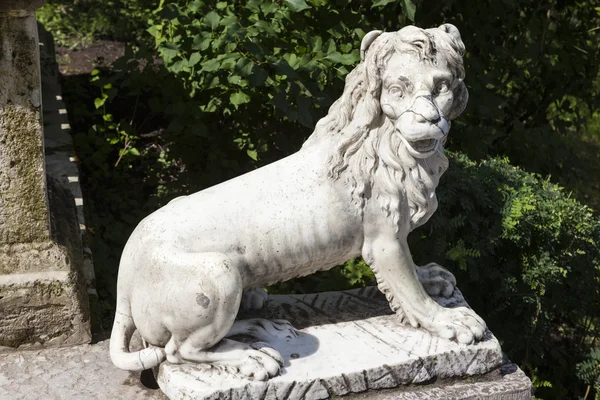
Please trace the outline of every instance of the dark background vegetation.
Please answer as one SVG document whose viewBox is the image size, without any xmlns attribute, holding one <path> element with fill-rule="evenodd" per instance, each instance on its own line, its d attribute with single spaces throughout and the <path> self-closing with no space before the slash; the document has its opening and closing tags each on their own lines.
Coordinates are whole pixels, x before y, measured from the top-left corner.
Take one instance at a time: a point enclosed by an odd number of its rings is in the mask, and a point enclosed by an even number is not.
<svg viewBox="0 0 600 400">
<path fill-rule="evenodd" d="M 120 253 L 131 231 L 143 217 L 176 196 L 197 191 L 280 158 L 297 150 L 342 90 L 344 76 L 357 62 L 361 37 L 371 29 L 396 30 L 410 23 L 426 28 L 453 22 L 460 30 L 467 49 L 465 63 L 471 100 L 464 114 L 454 124 L 447 147 L 452 164 L 439 187 L 440 208 L 429 223 L 411 235 L 411 248 L 418 263 L 436 261 L 453 271 L 471 306 L 484 317 L 506 352 L 532 378 L 538 399 L 600 398 L 600 218 L 600 163 L 599 70 L 600 1 L 453 0 L 437 1 L 290 0 L 166 1 L 150 0 L 47 0 L 37 17 L 56 38 L 64 90 L 81 169 L 99 295 L 94 329 L 109 331 L 114 311 L 116 277 Z M 373 284 L 373 275 L 359 258 L 333 270 L 271 287 L 274 292 L 302 292 L 334 290 Z"/>
</svg>

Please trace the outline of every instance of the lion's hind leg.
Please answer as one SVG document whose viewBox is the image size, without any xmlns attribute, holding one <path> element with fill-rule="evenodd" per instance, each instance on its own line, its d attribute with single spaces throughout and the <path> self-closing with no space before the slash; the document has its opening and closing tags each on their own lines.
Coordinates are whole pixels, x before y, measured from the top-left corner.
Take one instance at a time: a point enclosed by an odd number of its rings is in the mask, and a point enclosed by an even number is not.
<svg viewBox="0 0 600 400">
<path fill-rule="evenodd" d="M 153 261 L 163 264 L 163 271 L 173 272 L 163 276 L 156 290 L 168 294 L 161 298 L 161 308 L 164 313 L 161 323 L 172 334 L 165 347 L 166 358 L 169 362 L 178 363 L 188 362 L 217 364 L 231 367 L 243 374 L 254 379 L 266 380 L 279 372 L 282 359 L 277 351 L 261 343 L 250 345 L 223 338 L 231 331 L 240 306 L 243 290 L 243 283 L 238 268 L 224 253 L 183 253 L 173 250 L 160 252 Z"/>
<path fill-rule="evenodd" d="M 259 380 L 265 380 L 278 374 L 283 363 L 283 359 L 279 353 L 264 343 L 260 342 L 252 344 L 243 343 L 228 339 L 223 339 L 208 351 L 200 350 L 195 342 L 204 340 L 203 332 L 195 332 L 179 349 L 179 353 L 184 360 L 194 362 L 215 364 L 233 368 L 245 376 Z"/>
</svg>

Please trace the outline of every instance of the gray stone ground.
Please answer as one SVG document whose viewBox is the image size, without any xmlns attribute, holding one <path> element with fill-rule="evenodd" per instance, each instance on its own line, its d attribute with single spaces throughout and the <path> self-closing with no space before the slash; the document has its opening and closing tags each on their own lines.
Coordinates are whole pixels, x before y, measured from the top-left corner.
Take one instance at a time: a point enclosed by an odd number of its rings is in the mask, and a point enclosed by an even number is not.
<svg viewBox="0 0 600 400">
<path fill-rule="evenodd" d="M 140 373 L 131 373 L 115 368 L 111 362 L 108 351 L 109 341 L 105 340 L 92 345 L 82 345 L 73 347 L 31 351 L 25 351 L 0 355 L 0 400 L 109 400 L 124 399 L 167 400 L 161 391 L 146 388 L 140 383 Z"/>
<path fill-rule="evenodd" d="M 82 345 L 73 347 L 31 351 L 25 351 L 0 355 L 0 400 L 138 400 L 167 400 L 160 390 L 149 389 L 140 384 L 140 373 L 131 373 L 117 369 L 112 365 L 108 353 L 108 339 L 92 345 Z M 507 362 L 498 370 L 480 377 L 434 383 L 426 385 L 412 385 L 401 389 L 376 391 L 340 398 L 350 400 L 455 400 L 459 399 L 514 400 L 528 400 L 532 398 L 530 380 L 513 364 Z"/>
</svg>

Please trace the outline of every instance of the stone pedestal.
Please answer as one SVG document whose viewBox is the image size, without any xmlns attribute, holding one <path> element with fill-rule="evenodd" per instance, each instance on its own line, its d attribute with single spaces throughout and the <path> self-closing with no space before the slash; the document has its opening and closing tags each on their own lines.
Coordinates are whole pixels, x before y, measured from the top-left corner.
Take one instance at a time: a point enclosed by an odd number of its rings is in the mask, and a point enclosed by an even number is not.
<svg viewBox="0 0 600 400">
<path fill-rule="evenodd" d="M 456 386 L 463 378 L 482 376 L 484 382 L 497 382 L 496 388 L 487 387 L 483 392 L 531 393 L 531 383 L 523 374 L 514 376 L 515 385 L 508 385 L 510 372 L 518 373 L 518 369 L 499 371 L 502 365 L 509 365 L 503 358 L 500 346 L 496 338 L 489 331 L 482 342 L 467 346 L 433 336 L 426 332 L 400 323 L 390 310 L 387 301 L 375 287 L 357 290 L 306 295 L 272 296 L 263 310 L 242 317 L 265 317 L 271 319 L 288 319 L 301 332 L 298 338 L 275 340 L 268 343 L 279 351 L 286 361 L 281 375 L 265 382 L 253 381 L 221 368 L 201 365 L 162 363 L 157 371 L 157 380 L 164 393 L 171 399 L 325 399 L 330 397 L 363 393 L 362 398 L 378 395 L 383 398 L 477 398 L 501 399 L 502 397 L 477 397 L 477 386 L 472 379 L 468 382 L 472 386 Z M 435 300 L 447 307 L 466 306 L 460 291 L 456 290 L 452 298 Z M 452 389 L 455 397 L 440 397 L 440 382 Z M 525 394 L 506 398 L 529 399 Z M 402 388 L 400 392 L 380 391 L 394 388 Z M 431 396 L 421 397 L 428 389 Z"/>
<path fill-rule="evenodd" d="M 8 348 L 74 344 L 90 342 L 88 298 L 81 277 L 82 253 L 75 204 L 71 195 L 56 182 L 46 178 L 44 157 L 39 52 L 34 8 L 41 6 L 41 1 L 12 0 L 0 3 L 0 120 L 0 351 Z"/>
</svg>

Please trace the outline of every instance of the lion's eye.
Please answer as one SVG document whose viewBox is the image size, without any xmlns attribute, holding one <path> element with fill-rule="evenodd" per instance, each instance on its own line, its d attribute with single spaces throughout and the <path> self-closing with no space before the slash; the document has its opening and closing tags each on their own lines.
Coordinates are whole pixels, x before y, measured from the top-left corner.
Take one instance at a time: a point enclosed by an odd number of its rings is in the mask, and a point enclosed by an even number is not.
<svg viewBox="0 0 600 400">
<path fill-rule="evenodd" d="M 444 81 L 443 81 L 439 83 L 438 84 L 435 89 L 435 93 L 438 94 L 445 93 L 449 91 L 450 89 L 448 83 Z"/>
<path fill-rule="evenodd" d="M 393 86 L 389 89 L 389 93 L 393 96 L 398 97 L 403 97 L 404 93 L 404 92 L 400 86 Z"/>
</svg>

